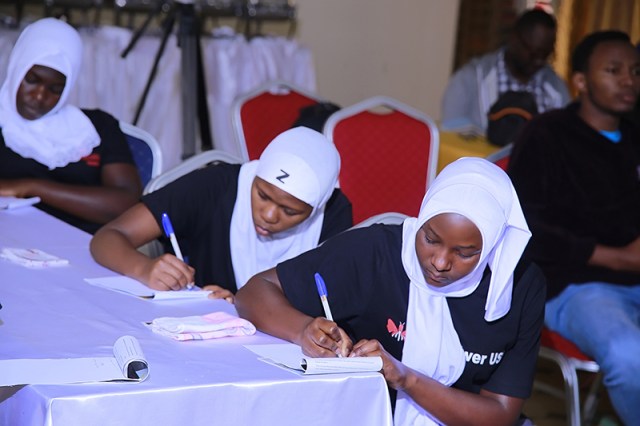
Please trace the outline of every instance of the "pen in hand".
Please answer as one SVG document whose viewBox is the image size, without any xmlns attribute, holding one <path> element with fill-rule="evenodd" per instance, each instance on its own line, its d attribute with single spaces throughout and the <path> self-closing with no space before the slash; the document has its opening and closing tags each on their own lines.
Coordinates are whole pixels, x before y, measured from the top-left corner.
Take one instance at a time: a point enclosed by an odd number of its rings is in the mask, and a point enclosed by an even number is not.
<svg viewBox="0 0 640 426">
<path fill-rule="evenodd" d="M 184 259 L 172 226 L 172 224 L 167 213 L 162 213 L 162 224 L 166 235 L 170 240 L 174 252 L 176 257 L 180 260 L 184 262 Z M 186 287 L 188 289 L 192 289 L 194 285 L 193 283 L 189 283 Z"/>
<path fill-rule="evenodd" d="M 317 289 L 322 303 L 323 309 L 325 313 L 325 318 L 330 321 L 334 321 L 328 301 L 327 295 L 327 291 L 325 283 L 322 277 L 319 273 L 315 273 L 314 277 L 316 282 Z M 343 357 L 339 352 L 336 356 Z"/>
<path fill-rule="evenodd" d="M 327 294 L 326 286 L 324 281 L 322 277 L 318 272 L 314 275 L 318 292 L 322 303 L 325 314 L 325 316 L 328 320 L 333 321 L 332 315 L 328 301 Z"/>
</svg>

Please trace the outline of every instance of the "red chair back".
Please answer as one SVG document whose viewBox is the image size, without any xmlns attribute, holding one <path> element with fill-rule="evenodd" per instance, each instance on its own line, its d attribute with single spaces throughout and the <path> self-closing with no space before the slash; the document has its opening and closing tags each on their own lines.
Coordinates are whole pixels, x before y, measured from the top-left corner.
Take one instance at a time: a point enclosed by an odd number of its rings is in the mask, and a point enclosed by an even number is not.
<svg viewBox="0 0 640 426">
<path fill-rule="evenodd" d="M 277 135 L 290 128 L 298 117 L 301 108 L 317 103 L 319 99 L 290 84 L 276 81 L 267 83 L 249 94 L 237 99 L 234 105 L 234 128 L 241 155 L 245 161 L 258 159 L 265 148 Z"/>
<path fill-rule="evenodd" d="M 510 159 L 510 156 L 513 148 L 513 144 L 509 144 L 490 155 L 486 157 L 487 160 L 492 162 L 498 166 L 505 171 L 507 170 Z"/>
<path fill-rule="evenodd" d="M 434 176 L 437 164 L 438 132 L 432 121 L 425 115 L 420 112 L 389 98 L 376 97 L 336 112 L 328 119 L 324 132 L 336 146 L 341 156 L 340 187 L 353 205 L 353 219 L 355 224 L 380 213 L 393 211 L 412 216 L 417 215 L 428 184 Z M 385 106 L 391 112 L 379 113 L 370 110 L 378 106 Z"/>
</svg>

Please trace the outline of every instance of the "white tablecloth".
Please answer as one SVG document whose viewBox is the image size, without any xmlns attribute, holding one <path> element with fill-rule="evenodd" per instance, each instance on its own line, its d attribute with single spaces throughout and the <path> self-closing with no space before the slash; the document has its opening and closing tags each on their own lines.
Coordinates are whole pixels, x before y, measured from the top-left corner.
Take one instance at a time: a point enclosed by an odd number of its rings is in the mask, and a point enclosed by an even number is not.
<svg viewBox="0 0 640 426">
<path fill-rule="evenodd" d="M 25 268 L 0 259 L 0 359 L 87 357 L 111 356 L 113 344 L 118 337 L 128 334 L 138 339 L 149 363 L 151 376 L 143 383 L 108 383 L 47 386 L 43 385 L 0 389 L 0 425 L 27 425 L 134 425 L 138 426 L 177 425 L 391 425 L 391 414 L 385 381 L 380 373 L 343 374 L 306 377 L 262 362 L 242 345 L 278 342 L 276 338 L 260 333 L 254 336 L 203 341 L 177 342 L 149 331 L 141 323 L 162 316 L 183 316 L 203 314 L 219 310 L 234 312 L 233 306 L 221 300 L 163 302 L 144 300 L 92 286 L 84 282 L 84 278 L 114 275 L 91 260 L 88 248 L 90 236 L 31 207 L 12 211 L 0 211 L 0 247 L 38 248 L 69 260 L 70 266 L 38 270 Z"/>
<path fill-rule="evenodd" d="M 268 80 L 279 79 L 293 83 L 312 92 L 316 90 L 314 65 L 310 50 L 296 41 L 280 37 L 256 37 L 249 41 L 239 34 L 220 38 L 203 37 L 201 42 L 211 129 L 215 148 L 240 156 L 232 133 L 231 108 L 234 99 L 239 95 L 247 93 Z M 85 46 L 83 68 L 75 89 L 68 100 L 73 104 L 83 108 L 100 108 L 125 121 L 132 122 L 160 43 L 159 36 L 143 35 L 125 59 L 121 59 L 121 54 L 131 40 L 132 32 L 124 28 L 106 26 L 92 29 L 79 29 Z M 138 125 L 156 137 L 162 148 L 164 156 L 164 170 L 174 167 L 182 160 L 182 132 L 180 70 L 180 50 L 177 46 L 175 35 L 168 39 Z M 0 82 L 4 81 L 9 53 L 20 32 L 3 28 L 0 32 Z"/>
</svg>

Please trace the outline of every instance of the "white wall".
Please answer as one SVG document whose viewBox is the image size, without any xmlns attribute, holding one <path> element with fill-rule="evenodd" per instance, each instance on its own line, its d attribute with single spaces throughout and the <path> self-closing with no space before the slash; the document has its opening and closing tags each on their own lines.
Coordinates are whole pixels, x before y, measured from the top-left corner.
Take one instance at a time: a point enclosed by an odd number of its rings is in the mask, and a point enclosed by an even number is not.
<svg viewBox="0 0 640 426">
<path fill-rule="evenodd" d="M 421 110 L 435 119 L 440 119 L 440 100 L 452 69 L 459 0 L 297 0 L 298 14 L 297 38 L 312 50 L 316 63 L 318 95 L 341 105 L 346 106 L 375 95 L 388 95 Z"/>
</svg>

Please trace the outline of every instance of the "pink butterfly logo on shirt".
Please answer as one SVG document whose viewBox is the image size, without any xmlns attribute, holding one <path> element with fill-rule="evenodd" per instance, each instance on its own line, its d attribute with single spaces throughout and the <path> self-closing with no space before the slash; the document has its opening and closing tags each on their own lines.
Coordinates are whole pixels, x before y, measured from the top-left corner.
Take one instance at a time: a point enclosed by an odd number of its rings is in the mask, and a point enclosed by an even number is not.
<svg viewBox="0 0 640 426">
<path fill-rule="evenodd" d="M 404 341 L 406 336 L 406 330 L 404 330 L 405 324 L 406 323 L 400 322 L 399 321 L 399 325 L 396 327 L 395 323 L 389 317 L 387 324 L 387 329 L 393 338 L 395 338 L 399 341 Z"/>
</svg>

